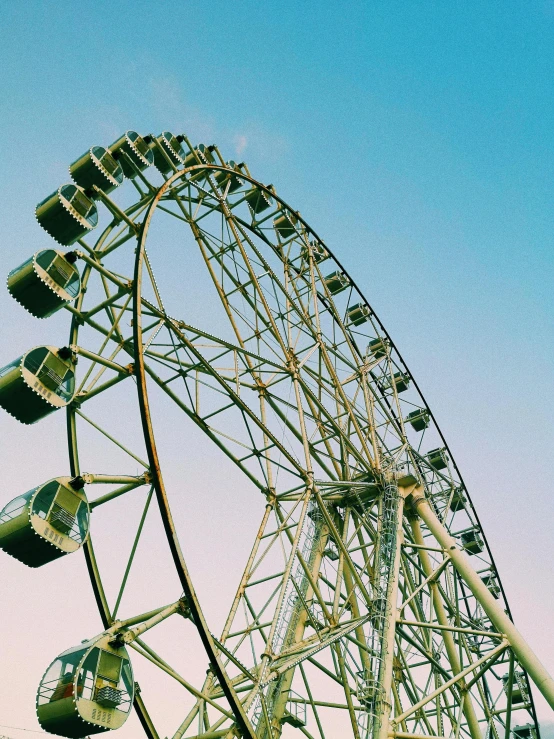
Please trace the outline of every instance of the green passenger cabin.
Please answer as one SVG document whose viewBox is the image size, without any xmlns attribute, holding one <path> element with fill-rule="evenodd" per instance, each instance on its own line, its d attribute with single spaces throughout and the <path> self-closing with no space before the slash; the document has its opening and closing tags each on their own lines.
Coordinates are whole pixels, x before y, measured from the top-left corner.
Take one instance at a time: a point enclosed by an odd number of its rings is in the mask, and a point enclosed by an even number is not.
<svg viewBox="0 0 554 739">
<path fill-rule="evenodd" d="M 246 192 L 245 197 L 246 201 L 255 215 L 256 215 L 262 212 L 272 205 L 273 199 L 267 191 L 261 189 L 254 185 L 251 189 Z"/>
<path fill-rule="evenodd" d="M 426 457 L 429 464 L 432 468 L 438 471 L 447 467 L 448 463 L 448 457 L 445 448 L 439 448 L 431 450 L 427 453 Z"/>
<path fill-rule="evenodd" d="M 82 188 L 72 183 L 63 185 L 36 206 L 36 216 L 39 223 L 49 235 L 62 245 L 68 246 L 74 243 L 95 228 L 98 223 L 98 213 L 97 208 L 93 200 L 89 198 Z"/>
<path fill-rule="evenodd" d="M 336 271 L 324 277 L 324 282 L 330 294 L 335 295 L 346 289 L 350 284 L 348 277 L 342 271 Z"/>
<path fill-rule="evenodd" d="M 74 301 L 81 293 L 81 281 L 79 271 L 75 265 L 75 255 L 71 252 L 64 256 L 62 252 L 51 249 L 46 249 L 38 252 L 21 265 L 9 273 L 7 286 L 12 297 L 34 316 L 40 318 L 47 318 L 66 305 Z"/>
<path fill-rule="evenodd" d="M 429 412 L 425 409 L 416 409 L 408 414 L 405 420 L 410 424 L 415 431 L 422 431 L 429 427 L 430 419 Z"/>
<path fill-rule="evenodd" d="M 104 634 L 63 653 L 48 668 L 39 685 L 36 704 L 38 721 L 43 731 L 75 739 L 120 728 L 128 717 L 134 697 L 134 682 L 131 664 L 126 649 L 112 645 L 113 635 Z"/>
<path fill-rule="evenodd" d="M 279 234 L 283 239 L 287 239 L 297 233 L 296 228 L 298 221 L 297 217 L 291 213 L 285 212 L 282 213 L 274 219 L 274 227 Z"/>
<path fill-rule="evenodd" d="M 22 423 L 32 424 L 62 407 L 66 407 L 73 398 L 74 388 L 74 367 L 69 350 L 56 348 L 51 346 L 41 346 L 31 350 L 0 370 L 0 406 Z"/>
<path fill-rule="evenodd" d="M 227 168 L 234 171 L 232 172 L 220 170 L 214 173 L 214 177 L 218 185 L 221 190 L 226 190 L 230 193 L 232 193 L 239 189 L 243 186 L 244 182 L 239 175 L 241 174 L 240 167 L 233 160 L 229 160 L 226 164 Z"/>
<path fill-rule="evenodd" d="M 138 171 L 143 171 L 154 163 L 154 157 L 153 153 L 146 142 L 137 132 L 128 130 L 123 135 L 110 145 L 109 150 L 112 156 L 119 162 L 126 177 L 132 178 L 136 177 Z"/>
<path fill-rule="evenodd" d="M 371 314 L 370 308 L 366 304 L 358 303 L 350 307 L 347 312 L 347 322 L 357 327 L 367 321 Z"/>
<path fill-rule="evenodd" d="M 87 192 L 92 191 L 95 185 L 107 194 L 123 183 L 124 175 L 121 165 L 116 161 L 110 151 L 101 146 L 94 146 L 69 166 L 70 174 L 75 183 Z"/>
<path fill-rule="evenodd" d="M 168 131 L 164 131 L 157 137 L 150 135 L 143 138 L 152 151 L 156 168 L 163 174 L 167 174 L 172 172 L 173 168 L 183 164 L 185 160 L 185 153 L 182 148 L 181 143 L 175 135 Z"/>
<path fill-rule="evenodd" d="M 8 554 L 30 567 L 39 567 L 60 557 L 78 550 L 87 539 L 89 531 L 90 510 L 83 488 L 83 481 L 79 478 L 59 477 L 45 483 L 10 501 L 0 512 L 0 548 Z"/>
</svg>

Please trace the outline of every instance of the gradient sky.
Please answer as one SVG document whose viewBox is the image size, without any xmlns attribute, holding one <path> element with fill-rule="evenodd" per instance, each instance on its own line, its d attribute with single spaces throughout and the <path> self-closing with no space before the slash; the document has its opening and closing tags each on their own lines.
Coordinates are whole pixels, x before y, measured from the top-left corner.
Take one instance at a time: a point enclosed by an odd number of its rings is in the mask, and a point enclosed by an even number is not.
<svg viewBox="0 0 554 739">
<path fill-rule="evenodd" d="M 90 2 L 0 2 L 0 241 L 4 273 L 49 241 L 35 223 L 34 205 L 68 178 L 67 165 L 92 144 L 107 145 L 125 130 L 187 132 L 193 141 L 216 142 L 227 156 L 246 160 L 255 178 L 271 183 L 332 247 L 391 333 L 439 421 L 467 483 L 491 545 L 518 626 L 550 670 L 554 673 L 554 585 L 553 568 L 554 269 L 552 189 L 554 166 L 554 3 L 548 0 L 459 2 L 286 0 L 279 2 L 122 1 Z M 33 702 L 27 696 L 37 683 L 36 671 L 66 647 L 99 629 L 80 563 L 37 575 L 1 558 L 0 693 L 13 683 L 8 705 L 0 705 L 0 731 L 16 738 L 34 735 L 2 728 L 1 723 L 36 730 Z M 25 430 L 3 414 L 0 419 L 3 502 L 48 477 L 65 473 L 62 419 Z M 29 317 L 2 290 L 2 365 L 33 344 L 53 342 L 67 322 L 41 323 Z M 72 624 L 70 636 L 63 633 L 74 609 L 72 597 L 91 605 L 84 634 Z M 195 564 L 209 603 L 209 568 L 200 557 Z M 214 514 L 214 528 L 242 512 L 226 507 Z M 537 698 L 540 719 L 554 736 L 551 711 Z M 49 592 L 64 601 L 57 612 L 46 605 Z"/>
</svg>

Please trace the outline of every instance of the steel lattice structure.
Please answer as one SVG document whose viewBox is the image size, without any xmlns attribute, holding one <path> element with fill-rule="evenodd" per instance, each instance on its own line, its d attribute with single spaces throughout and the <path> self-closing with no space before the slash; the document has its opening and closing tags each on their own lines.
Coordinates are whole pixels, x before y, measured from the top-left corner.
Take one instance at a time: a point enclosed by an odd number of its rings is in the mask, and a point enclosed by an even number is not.
<svg viewBox="0 0 554 739">
<path fill-rule="evenodd" d="M 172 739 L 245 736 L 272 739 L 282 736 L 424 739 L 536 738 L 538 730 L 528 674 L 554 708 L 554 684 L 513 626 L 498 573 L 474 508 L 449 449 L 417 385 L 379 319 L 327 245 L 275 191 L 252 178 L 246 165 L 225 161 L 216 147 L 192 146 L 185 135 L 140 136 L 130 131 L 108 148 L 93 147 L 69 169 L 77 186 L 66 186 L 38 206 L 37 219 L 53 238 L 75 250 L 32 259 L 10 274 L 9 290 L 32 314 L 44 317 L 63 307 L 73 316 L 67 347 L 28 354 L 0 371 L 0 404 L 20 420 L 30 423 L 61 406 L 67 411 L 69 475 L 39 487 L 6 506 L 0 515 L 0 547 L 34 567 L 82 546 L 102 622 L 102 634 L 55 660 L 41 683 L 36 707 L 44 729 L 69 737 L 102 732 L 123 724 L 132 701 L 148 738 L 163 737 L 148 714 L 148 686 L 135 690 L 128 656 L 138 654 L 182 685 L 189 704 Z M 165 397 L 259 490 L 261 523 L 222 630 L 214 637 L 206 621 L 179 543 L 168 500 L 188 490 L 166 491 L 157 449 L 153 408 Z M 138 543 L 155 495 L 182 592 L 173 604 L 121 619 L 119 611 Z M 107 597 L 93 546 L 96 534 L 87 512 L 144 489 L 144 508 L 115 602 Z M 182 248 L 184 292 L 193 251 L 212 288 L 201 324 L 179 312 L 179 297 L 163 291 L 164 254 L 155 235 L 164 222 L 188 235 Z M 151 648 L 142 634 L 177 613 L 196 628 L 206 654 L 207 677 L 196 685 Z M 111 420 L 105 409 L 114 406 L 125 390 L 138 404 L 141 437 Z M 91 433 L 132 463 L 113 474 L 100 474 L 105 452 L 87 442 Z M 128 205 L 117 205 L 110 194 L 126 175 L 136 196 Z M 99 204 L 104 204 L 105 228 L 93 239 Z M 87 498 L 99 483 L 109 492 Z M 144 472 L 130 473 L 137 462 Z"/>
</svg>

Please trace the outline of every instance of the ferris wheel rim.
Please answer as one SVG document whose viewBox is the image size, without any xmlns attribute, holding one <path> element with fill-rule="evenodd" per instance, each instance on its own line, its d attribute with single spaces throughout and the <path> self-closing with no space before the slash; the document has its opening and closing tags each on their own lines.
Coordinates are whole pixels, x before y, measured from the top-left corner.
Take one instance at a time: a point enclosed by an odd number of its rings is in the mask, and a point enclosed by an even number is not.
<svg viewBox="0 0 554 739">
<path fill-rule="evenodd" d="M 216 165 L 198 165 L 177 171 L 165 181 L 149 204 L 137 238 L 138 242 L 137 255 L 135 261 L 135 284 L 133 288 L 134 309 L 139 312 L 134 314 L 134 349 L 135 355 L 141 356 L 139 348 L 142 344 L 138 339 L 141 332 L 141 324 L 139 318 L 141 302 L 140 279 L 137 283 L 137 270 L 141 269 L 145 250 L 149 226 L 160 198 L 175 181 L 184 177 L 192 171 L 204 170 L 211 171 L 234 171 L 227 167 Z M 354 288 L 370 309 L 384 335 L 390 342 L 403 365 L 407 370 L 407 366 L 400 352 L 381 321 L 359 289 L 355 281 L 343 267 L 340 261 L 297 211 L 292 210 L 285 200 L 277 195 L 273 190 L 246 174 L 241 174 L 241 178 L 267 193 L 289 212 L 294 214 L 306 229 L 320 244 L 325 246 L 336 263 L 349 278 Z M 509 613 L 509 608 L 500 576 L 494 562 L 493 556 L 477 513 L 454 457 L 450 453 L 450 458 L 467 495 L 474 515 L 482 533 L 491 562 L 495 568 L 504 599 Z M 450 452 L 448 444 L 439 426 L 431 409 L 411 372 L 410 377 L 434 423 L 436 429 L 446 449 Z M 138 369 L 142 375 L 142 379 L 139 383 L 139 404 L 144 401 L 145 395 L 147 400 L 146 378 L 143 365 L 142 370 Z M 179 550 L 177 533 L 173 525 L 171 539 L 166 528 L 166 535 L 171 549 L 171 542 L 173 537 Z M 147 410 L 150 427 L 150 434 L 155 449 L 154 431 L 151 422 L 149 411 Z M 164 491 L 164 505 L 170 518 L 171 514 L 168 498 Z M 533 694 L 530 690 L 530 695 L 533 716 L 536 724 L 537 722 L 533 699 Z M 95 576 L 90 578 L 94 590 L 95 584 L 101 583 L 100 578 Z M 71 446 L 71 435 L 69 419 L 72 410 L 68 408 L 68 431 Z M 99 608 L 103 621 L 110 612 Z M 90 574 L 92 570 L 89 566 L 88 547 L 84 547 Z M 109 225 L 105 232 L 106 235 L 113 226 Z M 145 432 L 144 437 L 148 447 L 147 435 Z M 162 486 L 161 467 L 159 473 Z M 144 412 L 141 407 L 141 418 Z M 101 239 L 106 238 L 103 233 Z M 97 597 L 97 604 L 100 605 Z M 178 572 L 177 564 L 174 559 Z"/>
<path fill-rule="evenodd" d="M 249 721 L 228 679 L 215 648 L 211 634 L 204 619 L 180 546 L 164 483 L 155 440 L 149 404 L 144 357 L 142 350 L 142 269 L 149 226 L 157 205 L 163 194 L 174 178 L 170 178 L 160 189 L 148 207 L 138 235 L 133 284 L 133 340 L 135 360 L 135 373 L 144 440 L 146 445 L 152 479 L 173 561 L 193 615 L 194 621 L 214 672 L 217 677 L 235 716 L 237 722 L 245 736 L 256 739 Z"/>
<path fill-rule="evenodd" d="M 446 438 L 431 408 L 414 376 L 411 372 L 398 347 L 370 303 L 349 272 L 343 265 L 333 251 L 302 216 L 299 212 L 292 209 L 288 203 L 273 190 L 271 186 L 265 185 L 246 173 L 241 173 L 241 178 L 268 194 L 289 212 L 293 214 L 304 227 L 329 253 L 340 268 L 349 279 L 351 284 L 362 298 L 377 321 L 381 330 L 394 349 L 403 365 L 408 371 L 409 375 L 431 418 L 443 444 L 449 455 L 459 479 L 463 487 L 484 539 L 487 551 L 498 575 L 498 579 L 510 618 L 511 613 L 504 589 L 489 543 L 468 489 Z M 209 164 L 201 164 L 178 170 L 165 181 L 159 189 L 158 194 L 148 207 L 148 212 L 153 213 L 163 193 L 177 181 L 192 172 L 201 171 L 235 171 L 226 166 Z M 269 246 L 274 247 L 262 234 L 256 232 Z M 391 406 L 390 411 L 395 415 L 395 410 Z M 142 231 L 146 222 L 146 218 L 141 228 Z"/>
</svg>

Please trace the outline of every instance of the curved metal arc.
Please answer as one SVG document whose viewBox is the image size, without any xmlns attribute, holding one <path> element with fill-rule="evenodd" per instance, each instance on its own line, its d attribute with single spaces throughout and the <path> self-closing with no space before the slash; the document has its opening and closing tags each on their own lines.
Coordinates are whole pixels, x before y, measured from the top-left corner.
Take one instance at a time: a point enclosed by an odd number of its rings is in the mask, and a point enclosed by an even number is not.
<svg viewBox="0 0 554 739">
<path fill-rule="evenodd" d="M 255 739 L 255 734 L 241 703 L 223 667 L 210 631 L 205 620 L 179 543 L 166 492 L 157 451 L 149 406 L 144 356 L 142 352 L 142 272 L 145 254 L 145 246 L 149 228 L 156 206 L 164 193 L 176 177 L 183 175 L 179 173 L 168 180 L 159 190 L 149 207 L 139 233 L 134 276 L 134 305 L 133 310 L 135 358 L 135 372 L 143 431 L 155 490 L 164 527 L 174 562 L 194 621 L 214 672 L 220 683 L 242 733 L 251 739 Z"/>
<path fill-rule="evenodd" d="M 471 499 L 469 492 L 443 433 L 433 413 L 413 375 L 407 370 L 415 388 L 425 405 L 442 442 L 448 453 L 455 471 L 463 487 L 484 541 L 491 564 L 496 574 L 508 615 L 511 619 L 511 613 L 499 572 L 478 515 Z M 352 286 L 361 297 L 363 296 L 355 281 L 343 266 L 340 261 L 326 245 L 325 243 L 307 223 L 298 212 L 292 210 L 282 198 L 261 183 L 246 175 L 240 176 L 269 194 L 278 202 L 296 216 L 308 233 L 312 234 L 319 243 L 324 246 L 342 271 L 347 275 Z M 365 301 L 384 335 L 394 349 L 404 367 L 408 368 L 400 352 L 386 329 L 370 304 Z M 538 726 L 532 690 L 530 690 L 531 707 L 537 730 Z M 211 165 L 204 168 L 220 170 L 225 168 Z M 264 241 L 273 248 L 275 247 L 263 234 Z M 242 222 L 244 226 L 248 228 L 248 224 Z M 529 687 L 529 681 L 526 674 L 526 679 Z"/>
<path fill-rule="evenodd" d="M 326 294 L 317 293 L 317 298 L 325 305 L 326 309 L 334 320 L 338 323 L 351 349 L 352 354 L 357 354 L 362 361 L 365 357 L 358 347 L 355 337 L 351 336 L 349 331 L 329 300 Z M 394 426 L 400 438 L 403 437 L 402 425 L 394 410 L 391 406 L 389 400 L 382 390 L 380 396 L 376 394 L 372 385 L 371 391 L 375 398 L 380 404 L 383 412 Z M 352 285 L 361 297 L 365 299 L 355 284 L 354 280 L 351 278 L 331 251 L 317 235 L 309 227 L 301 218 L 303 224 L 310 232 L 329 253 L 343 272 L 347 275 Z M 274 245 L 263 231 L 256 230 L 256 235 L 280 257 L 282 257 Z M 368 307 L 386 336 L 395 350 L 397 350 L 378 318 L 367 302 Z M 244 229 L 251 230 L 253 227 L 239 217 L 235 216 L 236 220 Z M 347 358 L 338 354 L 332 347 L 325 347 L 328 353 L 338 356 L 341 360 L 346 362 Z M 375 384 L 378 386 L 377 379 L 371 370 L 370 374 Z M 322 276 L 318 267 L 318 275 L 321 281 Z M 289 268 L 294 267 L 289 263 Z M 275 198 L 280 200 L 274 193 Z M 352 367 L 353 371 L 357 368 Z M 285 205 L 284 201 L 280 201 Z M 401 360 L 405 367 L 405 363 Z M 419 393 L 423 400 L 423 396 Z M 359 371 L 360 367 L 356 369 Z"/>
<path fill-rule="evenodd" d="M 446 446 L 447 446 L 443 436 L 442 435 L 442 434 L 439 429 L 438 431 L 445 445 Z M 454 466 L 457 472 L 460 479 L 461 479 L 461 474 L 460 476 L 459 471 L 457 468 L 454 461 Z M 419 389 L 416 385 L 416 388 L 423 400 L 423 397 L 421 393 L 420 394 Z M 492 562 L 492 556 L 490 556 L 490 551 L 487 546 L 487 548 Z M 397 351 L 399 357 L 403 364 L 403 361 L 401 357 Z M 387 337 L 388 337 L 388 335 L 384 329 L 383 330 L 384 332 Z M 436 425 L 436 423 L 433 416 L 433 420 L 435 423 L 435 427 Z M 391 340 L 392 347 L 394 345 Z M 475 517 L 477 520 L 478 521 L 476 514 Z M 451 455 L 450 455 L 451 457 L 453 456 Z M 396 347 L 395 348 L 396 350 Z M 415 383 L 414 384 L 415 386 Z M 438 427 L 437 428 L 438 430 Z M 473 509 L 473 506 L 472 507 Z"/>
<path fill-rule="evenodd" d="M 241 177 L 265 192 L 270 194 L 272 198 L 297 217 L 299 223 L 327 250 L 341 270 L 347 275 L 352 286 L 360 296 L 364 296 L 355 281 L 331 250 L 299 213 L 293 210 L 278 194 L 250 176 L 242 173 Z M 448 452 L 453 465 L 459 478 L 463 485 L 484 538 L 485 535 L 458 467 L 442 432 L 413 375 L 409 373 L 411 379 L 419 395 L 423 400 L 444 445 Z M 404 367 L 408 368 L 400 352 L 388 332 L 370 304 L 366 301 L 368 307 L 384 335 L 396 352 Z M 202 169 L 220 171 L 228 170 L 228 168 L 215 165 L 202 165 L 180 171 L 167 180 L 166 184 L 170 184 L 174 180 L 194 169 Z M 275 248 L 269 239 L 262 233 L 256 232 L 271 248 Z M 493 565 L 495 565 L 488 545 L 485 539 L 486 546 Z M 239 219 L 240 224 L 248 229 L 252 228 L 245 222 Z M 498 578 L 506 604 L 507 603 L 499 576 Z"/>
<path fill-rule="evenodd" d="M 92 542 L 89 537 L 83 548 L 86 564 L 94 596 L 103 626 L 107 628 L 111 625 L 112 619 L 95 558 Z M 67 430 L 70 473 L 74 477 L 80 473 L 75 409 L 69 406 L 67 410 Z M 133 703 L 136 713 L 148 739 L 160 739 L 141 696 L 139 687 L 135 692 Z M 77 342 L 80 325 L 79 315 L 73 314 L 70 332 L 70 345 Z M 95 251 L 100 248 L 117 224 L 113 221 L 105 230 L 98 240 L 95 246 Z M 87 263 L 83 277 L 83 283 L 85 288 L 93 267 Z M 77 302 L 76 307 L 80 312 L 86 291 L 83 291 Z"/>
<path fill-rule="evenodd" d="M 428 410 L 431 417 L 432 418 L 438 433 L 445 447 L 450 451 L 442 433 L 436 422 L 432 413 L 429 408 L 425 402 L 424 398 L 414 378 L 410 375 L 412 379 L 414 386 L 418 392 Z M 383 326 L 373 311 L 372 313 L 379 325 L 384 335 L 388 338 L 395 350 L 401 362 L 406 366 L 400 354 Z M 217 170 L 228 169 L 224 167 L 212 166 L 207 166 L 199 165 L 201 166 L 190 168 L 193 169 L 215 169 Z M 458 469 L 456 464 L 451 454 L 449 455 L 452 460 L 453 466 L 457 473 L 459 479 L 463 484 L 463 480 Z M 259 183 L 251 178 L 243 175 L 244 179 L 247 179 L 262 189 L 267 190 L 264 186 Z M 171 181 L 183 176 L 183 171 L 178 171 L 171 179 Z M 494 567 L 494 561 L 491 553 L 487 543 L 487 550 L 492 564 Z M 273 197 L 284 205 L 286 205 L 275 193 L 271 192 L 272 196 Z M 472 510 L 476 520 L 479 525 L 480 526 L 480 522 L 473 506 L 472 505 Z M 304 223 L 304 224 L 311 234 L 312 233 L 317 238 L 316 234 Z M 351 283 L 361 296 L 355 284 L 351 278 Z M 338 266 L 342 268 L 339 261 L 333 256 Z M 135 346 L 140 347 L 141 345 L 135 341 Z M 498 580 L 501 588 L 502 588 L 502 584 L 498 576 Z M 135 321 L 135 326 L 137 325 L 137 321 Z M 485 537 L 483 532 L 483 539 Z M 319 238 L 318 240 L 323 243 Z M 170 182 L 170 180 L 165 183 Z"/>
</svg>

